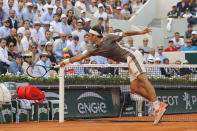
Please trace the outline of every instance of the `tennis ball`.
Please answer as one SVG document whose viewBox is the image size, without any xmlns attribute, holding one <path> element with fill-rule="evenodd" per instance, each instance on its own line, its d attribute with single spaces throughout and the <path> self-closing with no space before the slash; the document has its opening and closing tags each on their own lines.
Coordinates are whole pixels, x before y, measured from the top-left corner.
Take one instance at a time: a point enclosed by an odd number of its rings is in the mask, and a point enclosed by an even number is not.
<svg viewBox="0 0 197 131">
<path fill-rule="evenodd" d="M 63 52 L 68 52 L 67 48 L 63 48 Z"/>
</svg>

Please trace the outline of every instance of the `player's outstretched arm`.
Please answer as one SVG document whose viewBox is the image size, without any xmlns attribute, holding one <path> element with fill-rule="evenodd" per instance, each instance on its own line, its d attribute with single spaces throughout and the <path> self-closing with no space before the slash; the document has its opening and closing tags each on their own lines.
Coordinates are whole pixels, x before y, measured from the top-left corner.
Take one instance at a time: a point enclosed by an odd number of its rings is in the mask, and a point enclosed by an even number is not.
<svg viewBox="0 0 197 131">
<path fill-rule="evenodd" d="M 60 67 L 63 67 L 67 64 L 80 61 L 88 57 L 90 57 L 86 54 L 81 54 L 77 55 L 71 58 L 63 60 L 60 64 Z"/>
<path fill-rule="evenodd" d="M 128 31 L 123 33 L 122 36 L 123 37 L 132 36 L 137 35 L 141 35 L 146 34 L 152 32 L 152 29 L 148 28 L 143 29 L 145 30 L 139 31 Z"/>
</svg>

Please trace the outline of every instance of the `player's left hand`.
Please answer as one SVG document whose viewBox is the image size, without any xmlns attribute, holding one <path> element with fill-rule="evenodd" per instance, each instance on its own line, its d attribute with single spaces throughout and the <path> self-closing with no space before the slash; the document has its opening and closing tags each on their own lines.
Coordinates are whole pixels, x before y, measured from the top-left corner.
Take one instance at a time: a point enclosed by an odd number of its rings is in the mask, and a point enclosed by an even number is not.
<svg viewBox="0 0 197 131">
<path fill-rule="evenodd" d="M 148 28 L 145 28 L 142 32 L 142 34 L 144 34 L 152 32 L 152 29 Z"/>
</svg>

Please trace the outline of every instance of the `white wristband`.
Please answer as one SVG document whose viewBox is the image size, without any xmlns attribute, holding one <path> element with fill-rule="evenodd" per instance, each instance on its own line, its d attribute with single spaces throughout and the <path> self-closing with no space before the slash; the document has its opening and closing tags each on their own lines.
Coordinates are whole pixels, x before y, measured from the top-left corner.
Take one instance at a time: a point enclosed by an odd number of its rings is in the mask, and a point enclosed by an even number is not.
<svg viewBox="0 0 197 131">
<path fill-rule="evenodd" d="M 66 59 L 63 61 L 65 64 L 69 64 L 70 62 L 70 60 L 68 59 Z"/>
</svg>

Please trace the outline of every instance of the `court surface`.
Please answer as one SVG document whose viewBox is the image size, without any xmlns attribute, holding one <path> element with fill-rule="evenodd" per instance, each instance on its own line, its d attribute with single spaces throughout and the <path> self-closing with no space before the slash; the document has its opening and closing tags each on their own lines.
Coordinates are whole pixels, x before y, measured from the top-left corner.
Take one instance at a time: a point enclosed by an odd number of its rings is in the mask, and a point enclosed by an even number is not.
<svg viewBox="0 0 197 131">
<path fill-rule="evenodd" d="M 171 116 L 164 116 L 161 123 L 158 124 L 160 125 L 154 126 L 152 121 L 150 121 L 154 118 L 150 117 L 141 117 L 133 119 L 132 117 L 118 118 L 95 119 L 91 120 L 72 120 L 66 121 L 66 119 L 64 123 L 59 124 L 59 122 L 21 122 L 18 124 L 12 123 L 14 124 L 0 124 L 0 131 L 144 131 L 193 131 L 197 131 L 197 119 L 196 115 L 188 115 L 190 116 L 184 115 L 175 115 Z M 177 119 L 180 122 L 175 122 Z M 174 122 L 169 122 L 171 121 L 169 120 L 173 120 Z"/>
</svg>

